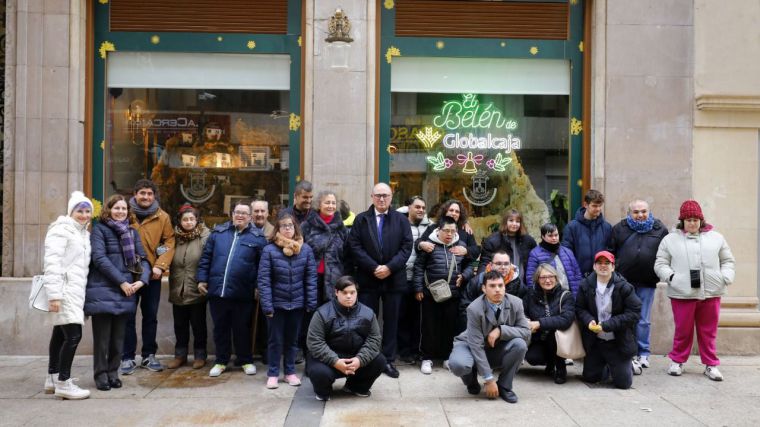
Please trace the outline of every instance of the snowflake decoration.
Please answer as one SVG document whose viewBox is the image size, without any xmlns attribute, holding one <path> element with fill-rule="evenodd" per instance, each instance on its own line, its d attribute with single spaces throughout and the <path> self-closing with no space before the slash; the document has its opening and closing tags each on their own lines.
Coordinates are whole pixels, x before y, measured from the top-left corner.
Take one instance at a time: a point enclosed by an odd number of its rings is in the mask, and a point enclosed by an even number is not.
<svg viewBox="0 0 760 427">
<path fill-rule="evenodd" d="M 578 45 L 578 48 L 580 52 L 583 52 L 584 50 L 584 45 L 583 41 L 580 41 Z"/>
<path fill-rule="evenodd" d="M 539 51 L 538 47 L 534 46 L 532 47 L 531 47 L 529 51 L 531 55 L 536 55 Z"/>
<path fill-rule="evenodd" d="M 299 130 L 301 125 L 301 120 L 300 116 L 296 115 L 295 113 L 291 113 L 289 117 L 289 127 L 290 131 L 294 131 L 294 132 Z"/>
<path fill-rule="evenodd" d="M 223 37 L 221 36 L 219 36 L 216 38 L 218 42 L 222 42 L 223 41 Z"/>
<path fill-rule="evenodd" d="M 445 45 L 446 44 L 442 41 L 437 41 L 435 46 L 436 46 L 437 49 L 440 50 L 444 49 Z"/>
<path fill-rule="evenodd" d="M 108 2 L 108 0 L 99 0 L 99 3 L 102 4 L 107 4 Z"/>
<path fill-rule="evenodd" d="M 387 50 L 385 55 L 387 63 L 390 64 L 392 63 L 392 57 L 397 56 L 401 56 L 401 52 L 398 48 L 394 46 L 390 46 Z"/>
<path fill-rule="evenodd" d="M 153 35 L 152 37 L 151 35 L 150 42 L 155 45 L 156 45 L 160 43 L 160 37 L 157 35 Z"/>
<path fill-rule="evenodd" d="M 102 150 L 104 150 L 105 142 L 103 139 L 100 144 L 101 151 Z"/>
<path fill-rule="evenodd" d="M 103 41 L 99 49 L 99 53 L 101 58 L 104 59 L 106 58 L 107 52 L 112 52 L 116 50 L 115 45 L 111 42 L 107 41 Z"/>
<path fill-rule="evenodd" d="M 429 126 L 425 126 L 424 131 L 422 130 L 418 131 L 414 136 L 421 142 L 422 142 L 425 148 L 432 148 L 435 143 L 438 142 L 443 135 L 436 129 Z"/>
<path fill-rule="evenodd" d="M 582 125 L 582 121 L 577 119 L 578 118 L 572 117 L 571 122 L 570 131 L 572 135 L 579 135 L 582 131 L 583 127 Z"/>
<path fill-rule="evenodd" d="M 94 198 L 91 198 L 92 203 L 93 207 L 92 212 L 92 216 L 93 218 L 97 218 L 99 217 L 102 210 L 102 203 L 98 200 Z"/>
<path fill-rule="evenodd" d="M 301 47 L 302 47 L 302 36 L 299 36 L 297 40 L 298 46 Z"/>
<path fill-rule="evenodd" d="M 256 45 L 255 41 L 251 40 L 249 40 L 246 45 L 248 49 L 252 50 L 255 49 Z"/>
<path fill-rule="evenodd" d="M 394 0 L 385 0 L 384 3 L 384 7 L 389 10 L 394 8 Z"/>
</svg>

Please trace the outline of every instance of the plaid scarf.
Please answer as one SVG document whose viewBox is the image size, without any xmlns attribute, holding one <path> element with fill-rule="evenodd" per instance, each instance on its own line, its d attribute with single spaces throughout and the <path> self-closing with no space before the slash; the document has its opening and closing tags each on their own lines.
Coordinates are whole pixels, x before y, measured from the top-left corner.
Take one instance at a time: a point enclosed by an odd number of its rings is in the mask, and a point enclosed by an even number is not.
<svg viewBox="0 0 760 427">
<path fill-rule="evenodd" d="M 128 219 L 120 221 L 116 221 L 110 218 L 106 220 L 105 224 L 119 236 L 125 263 L 128 268 L 133 268 L 139 263 L 139 259 L 136 254 L 135 246 L 133 236 L 131 232 L 132 228 L 129 223 Z"/>
</svg>

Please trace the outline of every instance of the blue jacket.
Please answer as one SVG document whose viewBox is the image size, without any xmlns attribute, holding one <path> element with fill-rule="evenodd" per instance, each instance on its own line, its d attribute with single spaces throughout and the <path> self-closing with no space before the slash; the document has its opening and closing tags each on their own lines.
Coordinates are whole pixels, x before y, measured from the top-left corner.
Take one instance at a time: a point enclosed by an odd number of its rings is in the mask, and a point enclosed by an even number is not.
<svg viewBox="0 0 760 427">
<path fill-rule="evenodd" d="M 257 272 L 262 250 L 267 242 L 262 232 L 249 224 L 243 231 L 238 232 L 232 222 L 228 221 L 215 227 L 208 239 L 199 262 L 196 277 L 198 282 L 207 282 L 209 297 L 249 300 L 253 301 L 256 286 Z"/>
<path fill-rule="evenodd" d="M 95 223 L 90 237 L 92 251 L 85 298 L 84 312 L 86 315 L 103 314 L 121 315 L 136 312 L 136 296 L 126 297 L 120 287 L 123 282 L 132 283 L 136 280 L 126 266 L 118 234 L 103 223 Z M 151 270 L 139 235 L 134 229 L 130 229 L 134 242 L 136 254 L 140 256 L 143 271 L 139 278 L 146 286 L 150 286 L 149 281 Z"/>
<path fill-rule="evenodd" d="M 563 238 L 561 244 L 572 251 L 578 263 L 582 275 L 587 275 L 593 271 L 593 258 L 596 253 L 600 251 L 607 250 L 612 231 L 611 225 L 604 220 L 603 214 L 601 214 L 594 220 L 587 220 L 584 216 L 586 208 L 579 208 L 576 212 L 575 219 L 569 222 L 563 231 Z"/>
<path fill-rule="evenodd" d="M 577 295 L 578 289 L 583 278 L 573 252 L 569 249 L 560 245 L 559 250 L 559 257 L 568 279 L 568 284 L 573 296 Z M 555 258 L 555 254 L 539 245 L 534 248 L 530 253 L 527 264 L 526 279 L 527 283 L 532 283 L 534 273 L 541 263 L 547 263 L 556 268 Z"/>
<path fill-rule="evenodd" d="M 289 257 L 284 254 L 282 249 L 273 242 L 263 249 L 259 266 L 258 285 L 261 306 L 265 315 L 273 314 L 275 309 L 282 310 L 292 310 L 305 308 L 310 311 L 314 311 L 317 306 L 317 282 L 316 265 L 312 249 L 308 244 L 303 244 L 299 253 Z"/>
</svg>

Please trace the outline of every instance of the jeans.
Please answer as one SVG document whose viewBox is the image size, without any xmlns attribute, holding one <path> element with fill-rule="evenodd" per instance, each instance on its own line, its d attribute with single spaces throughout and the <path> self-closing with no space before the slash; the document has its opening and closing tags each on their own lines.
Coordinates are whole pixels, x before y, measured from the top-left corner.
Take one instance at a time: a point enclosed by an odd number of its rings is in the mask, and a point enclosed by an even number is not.
<svg viewBox="0 0 760 427">
<path fill-rule="evenodd" d="M 642 303 L 641 308 L 641 316 L 636 329 L 637 333 L 638 353 L 639 356 L 650 356 L 650 336 L 651 314 L 651 310 L 655 294 L 656 288 L 644 287 L 637 286 L 635 290 Z"/>
<path fill-rule="evenodd" d="M 206 300 L 200 303 L 185 305 L 173 305 L 173 310 L 174 330 L 176 339 L 175 352 L 175 357 L 182 358 L 186 358 L 188 354 L 191 327 L 194 340 L 193 344 L 195 360 L 206 359 L 207 353 Z"/>
<path fill-rule="evenodd" d="M 209 300 L 210 313 L 214 324 L 213 334 L 216 350 L 216 359 L 215 364 L 225 365 L 230 361 L 233 342 L 235 351 L 237 366 L 253 363 L 252 348 L 252 323 L 253 301 L 228 299 L 215 297 Z"/>
<path fill-rule="evenodd" d="M 139 305 L 142 316 L 142 348 L 141 355 L 144 358 L 151 354 L 155 354 L 158 348 L 156 340 L 157 328 L 157 315 L 160 301 L 161 287 L 161 279 L 156 280 L 151 280 L 136 293 L 137 302 Z M 133 360 L 135 356 L 137 344 L 137 340 L 135 322 L 136 313 L 129 316 L 126 327 L 124 342 L 124 351 L 122 356 L 122 360 Z"/>
<path fill-rule="evenodd" d="M 67 324 L 54 326 L 49 347 L 49 359 L 48 374 L 58 373 L 58 381 L 65 381 L 69 379 L 73 360 L 77 348 L 82 336 L 82 325 L 78 324 Z"/>
<path fill-rule="evenodd" d="M 295 374 L 295 361 L 298 348 L 298 342 L 299 332 L 304 313 L 304 309 L 286 310 L 275 309 L 272 317 L 268 319 L 268 377 L 278 377 L 280 372 L 280 362 L 284 355 L 283 366 L 285 375 Z"/>
</svg>

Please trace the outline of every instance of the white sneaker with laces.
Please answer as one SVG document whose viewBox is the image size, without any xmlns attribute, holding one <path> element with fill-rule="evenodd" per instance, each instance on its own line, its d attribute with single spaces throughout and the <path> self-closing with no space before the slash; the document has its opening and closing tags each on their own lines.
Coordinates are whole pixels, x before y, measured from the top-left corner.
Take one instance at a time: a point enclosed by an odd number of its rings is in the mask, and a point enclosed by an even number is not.
<svg viewBox="0 0 760 427">
<path fill-rule="evenodd" d="M 433 364 L 432 360 L 422 360 L 420 369 L 423 374 L 430 375 L 432 372 L 432 364 Z"/>
<path fill-rule="evenodd" d="M 45 394 L 53 394 L 55 391 L 55 382 L 57 381 L 58 373 L 53 373 L 55 374 L 47 374 L 45 380 L 44 386 L 44 390 Z"/>
<path fill-rule="evenodd" d="M 717 366 L 706 366 L 704 373 L 710 380 L 717 381 L 723 381 L 723 376 L 719 371 Z"/>
<path fill-rule="evenodd" d="M 683 371 L 683 364 L 681 363 L 671 362 L 671 363 L 668 369 L 667 373 L 672 376 L 678 376 L 682 375 Z"/>
<path fill-rule="evenodd" d="M 256 366 L 253 364 L 244 364 L 242 367 L 242 368 L 246 375 L 254 375 L 257 373 Z"/>
<path fill-rule="evenodd" d="M 74 383 L 79 380 L 75 378 L 70 378 L 65 381 L 55 381 L 55 396 L 63 399 L 78 400 L 85 399 L 90 396 L 90 391 L 79 387 L 79 386 Z"/>
<path fill-rule="evenodd" d="M 648 368 L 650 367 L 649 356 L 640 356 L 639 355 L 638 360 L 640 364 L 643 368 Z"/>
<path fill-rule="evenodd" d="M 633 375 L 640 375 L 644 372 L 643 371 L 641 364 L 635 357 L 632 361 L 632 367 Z"/>
<path fill-rule="evenodd" d="M 209 376 L 212 377 L 219 377 L 223 371 L 224 372 L 226 369 L 226 365 L 220 364 L 215 364 L 211 369 L 209 372 Z"/>
</svg>

